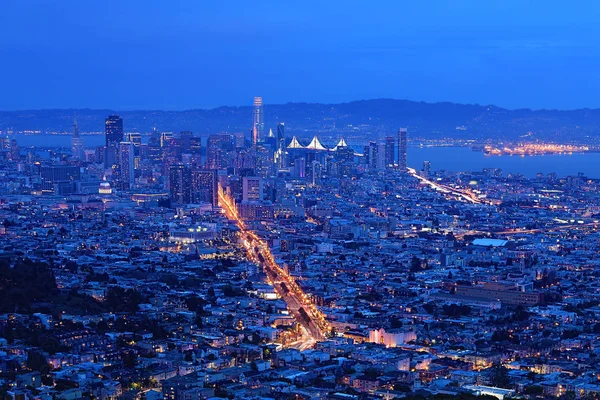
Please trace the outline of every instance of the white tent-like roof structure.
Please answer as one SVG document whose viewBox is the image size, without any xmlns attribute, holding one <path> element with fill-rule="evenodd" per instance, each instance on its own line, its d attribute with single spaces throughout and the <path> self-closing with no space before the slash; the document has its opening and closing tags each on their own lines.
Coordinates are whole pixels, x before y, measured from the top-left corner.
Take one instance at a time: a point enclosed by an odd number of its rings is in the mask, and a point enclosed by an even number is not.
<svg viewBox="0 0 600 400">
<path fill-rule="evenodd" d="M 348 147 L 348 146 L 344 138 L 341 138 L 337 144 L 332 150 L 335 151 L 339 148 L 344 147 Z"/>
<path fill-rule="evenodd" d="M 317 150 L 327 150 L 320 142 L 316 135 L 315 135 L 310 143 L 306 148 L 306 149 Z"/>
<path fill-rule="evenodd" d="M 289 149 L 304 149 L 304 146 L 301 145 L 297 139 L 294 135 L 290 143 L 287 147 Z"/>
</svg>

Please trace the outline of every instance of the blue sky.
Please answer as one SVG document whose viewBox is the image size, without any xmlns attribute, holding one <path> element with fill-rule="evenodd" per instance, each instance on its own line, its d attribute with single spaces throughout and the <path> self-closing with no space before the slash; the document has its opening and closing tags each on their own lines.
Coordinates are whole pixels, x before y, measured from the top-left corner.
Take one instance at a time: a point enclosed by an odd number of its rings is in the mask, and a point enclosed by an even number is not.
<svg viewBox="0 0 600 400">
<path fill-rule="evenodd" d="M 338 102 L 386 97 L 409 100 L 493 104 L 510 108 L 567 108 L 600 107 L 600 3 L 596 1 L 394 1 L 304 1 L 102 0 L 4 0 L 0 2 L 0 110 L 43 108 L 177 109 L 208 108 L 224 105 L 250 105 L 254 95 L 262 95 L 265 103 L 306 102 Z"/>
</svg>

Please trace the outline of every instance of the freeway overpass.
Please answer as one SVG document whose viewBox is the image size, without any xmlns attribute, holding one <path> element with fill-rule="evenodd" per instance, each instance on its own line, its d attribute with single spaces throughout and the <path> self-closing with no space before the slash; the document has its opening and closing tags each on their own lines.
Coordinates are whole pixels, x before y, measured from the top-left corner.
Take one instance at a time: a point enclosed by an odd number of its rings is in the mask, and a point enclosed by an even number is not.
<svg viewBox="0 0 600 400">
<path fill-rule="evenodd" d="M 419 175 L 417 171 L 412 168 L 408 168 L 408 173 L 419 180 L 423 183 L 440 192 L 450 194 L 455 196 L 470 203 L 475 204 L 479 204 L 483 201 L 473 193 L 467 190 L 454 188 L 447 185 L 440 184 Z"/>
</svg>

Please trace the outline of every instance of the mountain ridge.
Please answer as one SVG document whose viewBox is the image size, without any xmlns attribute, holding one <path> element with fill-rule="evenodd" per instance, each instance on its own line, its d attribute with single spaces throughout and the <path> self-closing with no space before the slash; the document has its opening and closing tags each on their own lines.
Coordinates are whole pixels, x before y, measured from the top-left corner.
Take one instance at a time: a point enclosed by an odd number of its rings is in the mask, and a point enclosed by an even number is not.
<svg viewBox="0 0 600 400">
<path fill-rule="evenodd" d="M 600 135 L 600 109 L 587 108 L 570 110 L 521 108 L 510 109 L 492 105 L 464 104 L 445 101 L 432 103 L 399 99 L 383 99 L 357 100 L 341 103 L 324 103 L 290 102 L 283 104 L 264 104 L 266 128 L 274 128 L 277 122 L 285 122 L 288 133 L 301 135 L 320 134 L 391 134 L 401 127 L 408 127 L 412 135 L 433 138 L 443 136 L 469 138 L 515 138 L 532 131 L 536 138 L 577 140 Z M 74 113 L 76 112 L 81 131 L 103 131 L 104 118 L 110 114 L 116 113 L 123 116 L 125 131 L 150 132 L 155 125 L 159 130 L 170 131 L 191 130 L 202 135 L 221 132 L 247 132 L 251 129 L 252 105 L 246 106 L 221 106 L 209 109 L 169 110 L 120 110 L 83 108 L 0 111 L 0 129 L 3 133 L 8 130 L 19 131 L 32 130 L 46 132 L 70 132 Z"/>
</svg>

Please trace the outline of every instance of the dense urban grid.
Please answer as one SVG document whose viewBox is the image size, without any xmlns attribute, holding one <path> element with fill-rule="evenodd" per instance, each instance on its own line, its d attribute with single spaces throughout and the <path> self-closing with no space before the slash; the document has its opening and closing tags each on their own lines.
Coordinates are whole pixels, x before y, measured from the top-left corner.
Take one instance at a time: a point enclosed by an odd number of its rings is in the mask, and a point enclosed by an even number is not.
<svg viewBox="0 0 600 400">
<path fill-rule="evenodd" d="M 595 398 L 600 395 L 600 232 L 600 181 L 582 176 L 541 175 L 531 179 L 492 168 L 460 173 L 437 170 L 428 161 L 418 170 L 407 165 L 409 130 L 400 127 L 377 140 L 352 147 L 341 136 L 333 143 L 287 135 L 285 122 L 268 124 L 260 97 L 256 97 L 246 132 L 218 133 L 202 138 L 187 130 L 176 134 L 155 128 L 151 133 L 126 132 L 127 122 L 117 115 L 106 116 L 104 147 L 87 148 L 74 115 L 71 150 L 21 147 L 13 137 L 2 137 L 0 159 L 0 399 L 159 399 L 182 400 L 230 398 L 283 399 L 373 399 L 492 396 L 496 398 Z M 578 148 L 535 145 L 531 152 L 574 151 Z M 515 149 L 486 149 L 503 153 Z"/>
</svg>

